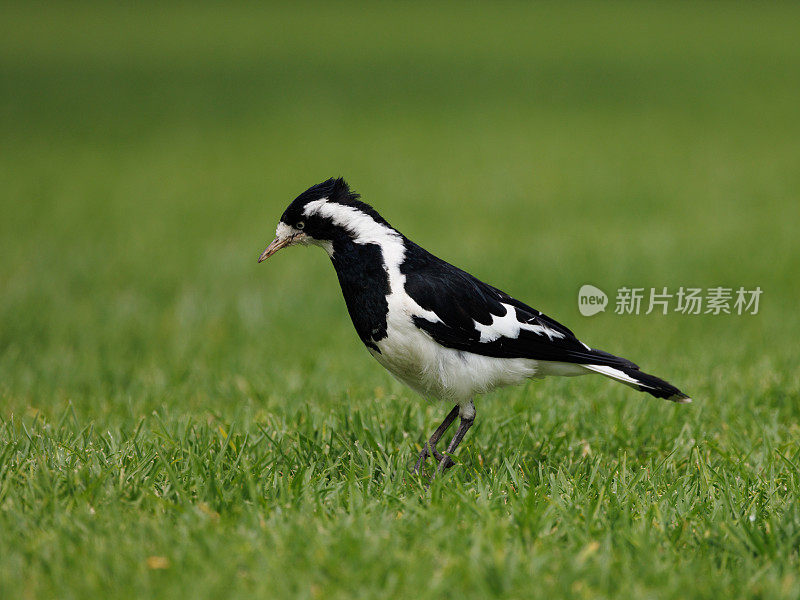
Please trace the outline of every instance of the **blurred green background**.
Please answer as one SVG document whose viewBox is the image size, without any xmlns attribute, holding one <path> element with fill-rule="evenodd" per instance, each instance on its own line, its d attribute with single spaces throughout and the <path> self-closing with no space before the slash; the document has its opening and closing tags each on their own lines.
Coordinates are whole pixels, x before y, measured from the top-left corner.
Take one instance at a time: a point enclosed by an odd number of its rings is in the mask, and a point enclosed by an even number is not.
<svg viewBox="0 0 800 600">
<path fill-rule="evenodd" d="M 464 493 L 425 508 L 402 535 L 381 520 L 425 496 L 422 486 L 397 489 L 391 501 L 358 487 L 375 475 L 368 465 L 346 477 L 337 468 L 298 483 L 297 497 L 329 502 L 377 533 L 372 541 L 289 508 L 274 539 L 284 542 L 324 531 L 332 537 L 310 555 L 298 587 L 272 588 L 290 595 L 345 594 L 351 580 L 384 594 L 455 590 L 468 594 L 560 593 L 604 597 L 620 592 L 667 596 L 685 592 L 690 575 L 682 553 L 710 547 L 668 542 L 663 572 L 678 572 L 669 591 L 608 544 L 609 565 L 588 563 L 598 579 L 557 566 L 595 542 L 563 539 L 528 566 L 538 541 L 523 541 L 499 573 L 550 572 L 536 587 L 523 576 L 507 584 L 477 567 L 477 582 L 459 577 L 460 548 L 431 549 L 443 572 L 405 555 L 379 578 L 369 556 L 424 544 L 436 517 L 458 529 L 473 491 L 507 476 L 496 434 L 519 446 L 517 464 L 544 462 L 535 449 L 549 433 L 530 424 L 541 418 L 577 443 L 588 438 L 613 471 L 620 451 L 652 442 L 664 458 L 674 437 L 706 441 L 737 468 L 770 436 L 763 469 L 787 468 L 772 446 L 791 459 L 798 447 L 798 313 L 800 153 L 800 7 L 794 3 L 423 3 L 381 4 L 51 3 L 19 2 L 0 6 L 0 417 L 3 421 L 0 505 L 4 553 L 12 557 L 0 571 L 5 593 L 83 595 L 123 582 L 132 595 L 176 592 L 264 594 L 263 582 L 247 561 L 269 550 L 237 539 L 246 517 L 254 522 L 283 502 L 266 491 L 220 503 L 183 481 L 187 494 L 171 498 L 157 482 L 172 481 L 168 466 L 137 485 L 111 463 L 116 451 L 96 437 L 107 433 L 135 455 L 136 432 L 154 448 L 185 447 L 185 432 L 196 426 L 203 440 L 224 445 L 230 427 L 254 436 L 264 426 L 290 448 L 331 428 L 346 436 L 352 414 L 386 430 L 374 456 L 391 455 L 399 471 L 447 407 L 426 404 L 391 379 L 364 351 L 349 322 L 332 267 L 321 251 L 288 250 L 262 265 L 255 264 L 285 206 L 307 186 L 340 174 L 394 225 L 417 243 L 564 322 L 589 343 L 629 357 L 697 398 L 692 408 L 678 410 L 602 380 L 552 381 L 497 393 L 477 404 L 481 423 L 462 450 L 467 465 L 445 485 Z M 764 291 L 756 316 L 579 316 L 576 290 L 589 282 L 611 294 L 619 287 L 761 287 Z M 795 513 L 769 572 L 747 547 L 733 558 L 708 551 L 706 567 L 718 572 L 698 595 L 738 591 L 792 594 L 798 590 L 797 536 L 800 521 Z M 101 452 L 83 481 L 64 486 L 65 465 L 80 439 Z M 200 542 L 181 528 L 200 505 L 213 508 L 213 528 Z M 200 544 L 209 550 L 162 571 L 144 559 Z M 780 514 L 798 499 L 791 486 L 764 500 L 767 514 Z M 105 505 L 112 514 L 99 531 L 92 531 L 75 512 Z M 335 502 L 318 494 L 322 482 L 353 481 Z M 488 518 L 519 517 L 515 510 L 492 504 Z M 485 549 L 467 561 L 481 566 L 495 550 Z M 246 566 L 216 563 L 219 556 L 237 556 Z M 275 573 L 289 573 L 288 559 L 275 558 Z M 273 474 L 298 475 L 277 459 Z M 555 472 L 565 457 L 555 450 L 548 457 Z M 337 547 L 341 535 L 351 535 L 352 548 Z M 76 575 L 88 559 L 90 577 Z"/>
</svg>

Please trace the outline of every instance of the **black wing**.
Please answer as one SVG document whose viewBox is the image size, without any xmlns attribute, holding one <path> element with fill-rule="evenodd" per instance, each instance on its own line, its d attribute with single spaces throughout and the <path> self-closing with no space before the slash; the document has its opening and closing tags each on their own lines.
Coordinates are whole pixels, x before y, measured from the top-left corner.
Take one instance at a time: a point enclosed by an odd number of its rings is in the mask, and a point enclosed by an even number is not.
<svg viewBox="0 0 800 600">
<path fill-rule="evenodd" d="M 639 368 L 632 362 L 599 350 L 591 349 L 578 340 L 571 330 L 529 306 L 432 255 L 412 242 L 406 241 L 408 253 L 401 269 L 406 278 L 405 290 L 421 307 L 436 314 L 440 321 L 434 322 L 423 317 L 414 317 L 414 324 L 443 346 L 487 356 L 505 358 L 526 358 L 540 360 Z M 513 319 L 508 313 L 514 310 Z"/>
</svg>

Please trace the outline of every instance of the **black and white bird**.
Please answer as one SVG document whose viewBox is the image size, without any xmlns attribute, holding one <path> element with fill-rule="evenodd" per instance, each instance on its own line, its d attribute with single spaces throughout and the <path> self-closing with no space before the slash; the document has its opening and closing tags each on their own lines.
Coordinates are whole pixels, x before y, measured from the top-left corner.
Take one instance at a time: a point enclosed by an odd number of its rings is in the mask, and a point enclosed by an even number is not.
<svg viewBox="0 0 800 600">
<path fill-rule="evenodd" d="M 283 248 L 294 245 L 318 245 L 327 252 L 336 271 L 344 299 L 357 334 L 374 358 L 393 375 L 424 397 L 448 401 L 455 405 L 421 451 L 414 470 L 418 471 L 430 454 L 438 461 L 437 472 L 454 464 L 451 457 L 475 419 L 474 397 L 499 387 L 521 383 L 530 378 L 600 374 L 656 397 L 680 403 L 691 402 L 690 398 L 668 382 L 643 372 L 634 362 L 585 345 L 566 327 L 524 303 L 435 256 L 405 237 L 353 192 L 341 177 L 315 185 L 298 196 L 286 209 L 277 226 L 275 237 L 258 259 L 260 263 Z M 460 423 L 444 454 L 437 451 L 436 444 L 458 415 Z"/>
</svg>

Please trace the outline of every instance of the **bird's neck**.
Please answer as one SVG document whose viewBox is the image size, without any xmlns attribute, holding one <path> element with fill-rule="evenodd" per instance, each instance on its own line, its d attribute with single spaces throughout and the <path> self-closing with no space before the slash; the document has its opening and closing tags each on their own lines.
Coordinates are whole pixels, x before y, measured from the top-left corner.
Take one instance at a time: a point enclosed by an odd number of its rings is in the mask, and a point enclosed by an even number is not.
<svg viewBox="0 0 800 600">
<path fill-rule="evenodd" d="M 329 254 L 344 291 L 346 286 L 355 286 L 356 290 L 363 284 L 369 284 L 370 280 L 381 280 L 387 278 L 387 271 L 385 259 L 386 251 L 382 245 L 377 243 L 359 243 L 346 235 L 334 239 L 331 245 L 332 250 Z"/>
<path fill-rule="evenodd" d="M 364 344 L 377 350 L 375 343 L 386 336 L 386 317 L 388 309 L 387 298 L 390 292 L 389 273 L 384 261 L 384 249 L 377 243 L 360 244 L 348 238 L 334 241 L 331 259 L 337 275 L 345 302 L 352 321 L 359 336 Z"/>
</svg>

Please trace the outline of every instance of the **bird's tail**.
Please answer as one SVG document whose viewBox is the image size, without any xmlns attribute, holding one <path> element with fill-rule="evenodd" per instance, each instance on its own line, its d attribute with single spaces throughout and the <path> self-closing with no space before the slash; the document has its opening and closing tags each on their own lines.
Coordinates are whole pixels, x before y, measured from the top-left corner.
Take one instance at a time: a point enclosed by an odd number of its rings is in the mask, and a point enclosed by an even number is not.
<svg viewBox="0 0 800 600">
<path fill-rule="evenodd" d="M 656 397 L 679 403 L 691 403 L 691 398 L 669 383 L 659 378 L 641 371 L 633 363 L 620 359 L 626 363 L 613 366 L 593 364 L 587 364 L 581 365 L 590 371 L 598 373 L 627 385 L 640 391 L 648 393 Z M 610 356 L 604 353 L 605 356 Z"/>
</svg>

